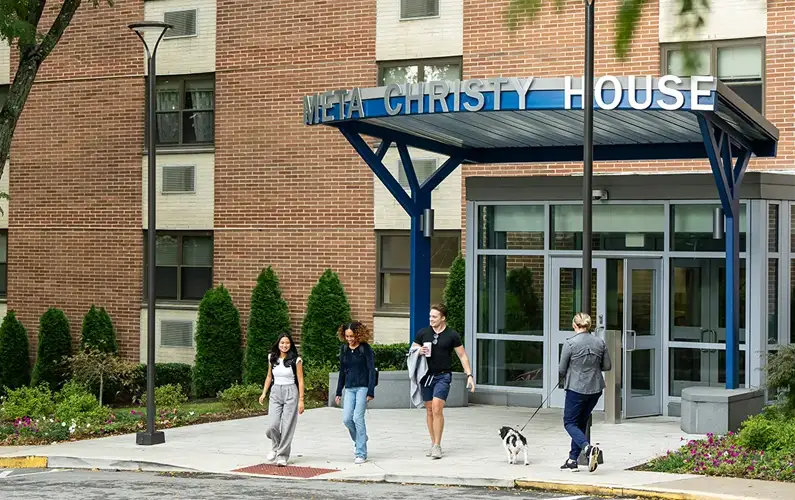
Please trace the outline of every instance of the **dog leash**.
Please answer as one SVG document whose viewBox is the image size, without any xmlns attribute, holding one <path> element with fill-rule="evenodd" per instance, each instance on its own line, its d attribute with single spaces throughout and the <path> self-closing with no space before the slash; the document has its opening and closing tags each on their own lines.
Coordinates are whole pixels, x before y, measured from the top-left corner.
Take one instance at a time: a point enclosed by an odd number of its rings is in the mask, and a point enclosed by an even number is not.
<svg viewBox="0 0 795 500">
<path fill-rule="evenodd" d="M 519 432 L 523 432 L 524 429 L 536 415 L 549 399 L 558 387 L 558 385 L 556 384 L 545 399 L 544 399 L 540 405 L 535 411 L 533 414 L 519 431 Z"/>
</svg>

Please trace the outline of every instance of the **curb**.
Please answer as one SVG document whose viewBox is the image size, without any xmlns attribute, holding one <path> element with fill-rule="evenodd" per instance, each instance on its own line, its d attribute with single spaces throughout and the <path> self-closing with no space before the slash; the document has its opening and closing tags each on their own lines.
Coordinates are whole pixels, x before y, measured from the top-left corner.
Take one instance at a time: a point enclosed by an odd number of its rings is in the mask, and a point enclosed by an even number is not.
<svg viewBox="0 0 795 500">
<path fill-rule="evenodd" d="M 19 457 L 0 457 L 0 469 L 16 469 L 39 468 L 48 468 L 48 458 L 44 456 L 23 456 Z"/>
<path fill-rule="evenodd" d="M 637 487 L 605 486 L 586 484 L 557 482 L 535 481 L 517 480 L 513 483 L 518 488 L 584 495 L 633 497 L 657 500 L 750 500 L 750 497 L 711 493 Z"/>
</svg>

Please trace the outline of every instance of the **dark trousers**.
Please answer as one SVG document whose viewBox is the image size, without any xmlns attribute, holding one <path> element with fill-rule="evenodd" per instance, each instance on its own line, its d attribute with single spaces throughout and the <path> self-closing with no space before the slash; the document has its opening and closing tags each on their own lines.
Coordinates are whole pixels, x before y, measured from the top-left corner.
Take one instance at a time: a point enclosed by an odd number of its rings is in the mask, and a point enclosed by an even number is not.
<svg viewBox="0 0 795 500">
<path fill-rule="evenodd" d="M 591 394 L 581 394 L 567 389 L 566 393 L 564 411 L 564 427 L 567 432 L 572 438 L 569 459 L 577 461 L 583 449 L 589 444 L 585 434 L 587 427 L 587 423 L 602 394 L 601 393 Z"/>
</svg>

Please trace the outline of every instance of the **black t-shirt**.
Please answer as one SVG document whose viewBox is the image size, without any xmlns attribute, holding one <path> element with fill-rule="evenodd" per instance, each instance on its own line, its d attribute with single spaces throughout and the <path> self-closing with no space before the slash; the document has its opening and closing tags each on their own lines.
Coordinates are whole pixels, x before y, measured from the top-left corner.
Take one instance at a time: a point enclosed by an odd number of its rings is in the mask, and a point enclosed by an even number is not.
<svg viewBox="0 0 795 500">
<path fill-rule="evenodd" d="M 427 360 L 430 375 L 435 375 L 441 373 L 452 371 L 452 356 L 454 349 L 462 345 L 459 334 L 447 326 L 440 333 L 436 344 L 431 346 L 431 355 Z M 427 327 L 420 330 L 415 338 L 414 342 L 422 346 L 426 342 L 433 342 L 435 333 L 431 327 Z"/>
</svg>

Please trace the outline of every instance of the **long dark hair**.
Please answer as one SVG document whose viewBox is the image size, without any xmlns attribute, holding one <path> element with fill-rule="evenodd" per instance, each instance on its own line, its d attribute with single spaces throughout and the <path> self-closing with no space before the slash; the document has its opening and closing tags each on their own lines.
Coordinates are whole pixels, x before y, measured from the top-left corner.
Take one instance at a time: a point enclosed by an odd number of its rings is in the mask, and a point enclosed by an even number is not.
<svg viewBox="0 0 795 500">
<path fill-rule="evenodd" d="M 281 333 L 271 348 L 269 356 L 269 361 L 274 368 L 278 364 L 281 354 L 279 347 L 280 342 L 283 338 L 287 338 L 290 343 L 290 347 L 283 362 L 284 366 L 290 366 L 295 363 L 295 362 L 298 357 L 298 352 L 295 344 L 289 333 Z"/>
</svg>

